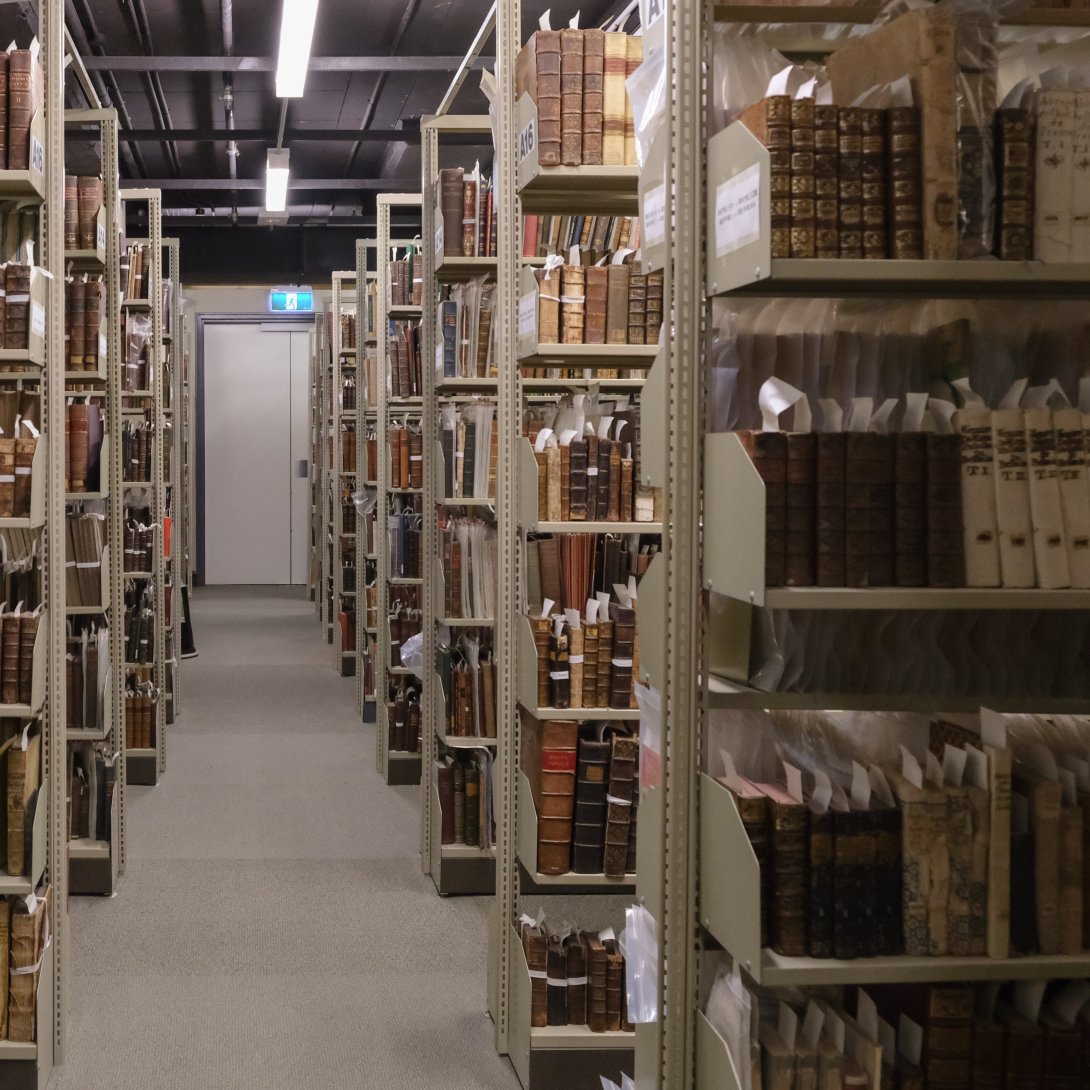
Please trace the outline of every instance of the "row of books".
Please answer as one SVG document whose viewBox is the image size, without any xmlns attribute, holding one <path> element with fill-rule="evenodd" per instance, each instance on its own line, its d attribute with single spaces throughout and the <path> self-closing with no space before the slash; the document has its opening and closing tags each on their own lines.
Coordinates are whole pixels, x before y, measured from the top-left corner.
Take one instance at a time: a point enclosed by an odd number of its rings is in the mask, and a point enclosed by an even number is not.
<svg viewBox="0 0 1090 1090">
<path fill-rule="evenodd" d="M 103 329 L 106 313 L 106 288 L 102 278 L 83 275 L 65 279 L 65 324 L 66 370 L 96 372 L 104 361 L 105 334 Z"/>
<path fill-rule="evenodd" d="M 537 656 L 537 704 L 543 708 L 635 708 L 634 686 L 639 680 L 639 647 L 637 638 L 635 602 L 624 588 L 617 587 L 624 595 L 625 605 L 600 599 L 588 599 L 585 615 L 573 609 L 560 614 L 536 616 L 531 622 Z"/>
<path fill-rule="evenodd" d="M 41 617 L 41 608 L 24 610 L 21 603 L 12 612 L 0 612 L 0 623 L 2 627 L 0 634 L 0 704 L 30 704 L 33 682 L 34 648 Z"/>
<path fill-rule="evenodd" d="M 126 521 L 124 529 L 124 548 L 123 571 L 127 573 L 139 573 L 153 571 L 156 545 L 155 527 L 146 525 L 140 521 L 131 518 Z"/>
<path fill-rule="evenodd" d="M 69 635 L 66 641 L 66 723 L 69 730 L 98 730 L 105 726 L 103 721 L 105 685 L 109 662 L 109 628 L 103 623 L 93 622 L 80 631 Z"/>
<path fill-rule="evenodd" d="M 408 425 L 392 424 L 388 433 L 390 460 L 390 488 L 395 491 L 401 489 L 422 489 L 424 473 L 423 434 L 420 424 L 416 422 Z"/>
<path fill-rule="evenodd" d="M 496 376 L 497 368 L 493 330 L 493 323 L 496 300 L 496 283 L 485 276 L 447 287 L 439 304 L 438 325 L 442 349 L 441 362 L 437 359 L 436 380 L 454 378 L 487 378 Z"/>
<path fill-rule="evenodd" d="M 35 430 L 41 431 L 41 394 L 38 387 L 29 388 L 24 386 L 21 390 L 7 387 L 0 389 L 0 428 L 4 437 L 32 438 Z"/>
<path fill-rule="evenodd" d="M 439 169 L 438 185 L 440 220 L 442 227 L 442 256 L 447 257 L 495 257 L 497 252 L 498 221 L 493 213 L 493 186 L 490 178 L 482 176 L 478 165 L 471 172 L 460 167 Z"/>
<path fill-rule="evenodd" d="M 494 523 L 478 518 L 442 518 L 439 527 L 439 552 L 444 578 L 444 597 L 441 604 L 444 617 L 452 619 L 473 619 L 488 620 L 495 617 L 498 562 L 497 533 Z"/>
<path fill-rule="evenodd" d="M 413 246 L 409 246 L 404 257 L 388 263 L 388 269 L 390 293 L 390 307 L 420 306 L 422 302 L 423 274 L 423 254 Z"/>
<path fill-rule="evenodd" d="M 149 681 L 140 681 L 130 678 L 125 692 L 125 745 L 127 750 L 138 749 L 155 749 L 157 744 L 157 711 L 160 698 L 159 690 Z"/>
<path fill-rule="evenodd" d="M 414 508 L 395 504 L 388 519 L 387 530 L 387 544 L 388 572 L 391 579 L 416 579 L 422 576 L 422 515 Z"/>
<path fill-rule="evenodd" d="M 640 222 L 638 217 L 625 216 L 566 214 L 528 214 L 523 217 L 523 258 L 547 257 L 553 254 L 571 255 L 573 248 L 578 247 L 580 262 L 586 265 L 595 265 L 605 256 L 624 250 L 638 251 L 640 236 Z"/>
<path fill-rule="evenodd" d="M 90 399 L 70 399 L 66 402 L 65 431 L 65 476 L 67 492 L 98 492 L 101 485 L 101 451 L 104 427 L 104 413 L 101 403 Z M 0 447 L 0 472 L 2 472 L 3 452 Z"/>
<path fill-rule="evenodd" d="M 128 598 L 124 619 L 125 626 L 124 661 L 131 665 L 144 666 L 153 664 L 155 660 L 155 627 L 156 615 L 153 604 L 153 597 L 149 589 L 145 586 L 138 591 L 134 591 Z"/>
<path fill-rule="evenodd" d="M 122 479 L 126 482 L 148 482 L 153 480 L 153 452 L 154 430 L 149 421 L 137 421 L 127 416 L 122 422 L 121 431 L 122 455 Z"/>
<path fill-rule="evenodd" d="M 393 688 L 391 699 L 387 699 L 388 733 L 388 747 L 390 752 L 399 752 L 420 753 L 422 746 L 422 720 L 419 689 L 411 685 L 401 684 Z"/>
<path fill-rule="evenodd" d="M 68 606 L 103 607 L 101 574 L 103 552 L 106 542 L 107 530 L 104 518 L 97 514 L 70 514 L 66 518 L 67 541 L 66 560 L 66 574 L 67 602 Z"/>
<path fill-rule="evenodd" d="M 152 271 L 154 258 L 149 244 L 128 244 L 121 254 L 121 283 L 124 302 L 149 301 Z"/>
<path fill-rule="evenodd" d="M 51 931 L 50 919 L 53 906 L 52 887 L 47 884 L 26 897 L 8 898 L 0 897 L 0 1027 L 0 1039 L 15 1042 L 35 1042 L 38 1028 L 36 1022 L 38 985 L 42 969 L 42 961 Z M 43 1032 L 48 1033 L 48 1027 L 43 1027 Z"/>
<path fill-rule="evenodd" d="M 471 633 L 465 633 L 450 647 L 442 637 L 437 647 L 436 667 L 442 688 L 445 706 L 445 734 L 462 737 L 496 738 L 496 684 L 495 667 L 490 634 L 480 637 Z"/>
<path fill-rule="evenodd" d="M 44 336 L 44 311 L 31 300 L 31 282 L 33 274 L 33 265 L 21 262 L 9 262 L 0 266 L 0 278 L 5 289 L 0 299 L 0 347 L 4 350 L 25 350 L 29 348 L 33 314 L 36 335 Z M 19 364 L 4 364 L 2 370 L 20 371 L 25 368 Z"/>
<path fill-rule="evenodd" d="M 495 837 L 492 804 L 492 755 L 486 748 L 478 751 L 460 751 L 447 753 L 436 761 L 436 779 L 440 810 L 441 845 L 464 845 L 485 850 L 494 847 Z"/>
<path fill-rule="evenodd" d="M 103 206 L 103 182 L 101 177 L 66 175 L 64 185 L 64 250 L 95 250 L 97 246 L 97 217 Z"/>
<path fill-rule="evenodd" d="M 117 756 L 105 744 L 76 743 L 69 746 L 68 807 L 68 836 L 70 840 L 85 839 L 109 843 L 112 838 L 111 806 L 116 784 Z"/>
<path fill-rule="evenodd" d="M 354 422 L 342 422 L 340 433 L 341 459 L 341 471 L 345 473 L 355 473 L 357 462 L 357 432 Z"/>
<path fill-rule="evenodd" d="M 343 412 L 348 413 L 357 411 L 357 390 L 356 381 L 353 376 L 347 376 L 342 380 L 341 391 L 341 408 Z"/>
<path fill-rule="evenodd" d="M 523 726 L 519 764 L 530 783 L 538 818 L 537 871 L 551 876 L 571 872 L 621 878 L 636 871 L 639 742 L 630 724 L 581 724 L 565 721 L 527 721 Z"/>
<path fill-rule="evenodd" d="M 549 928 L 542 917 L 538 921 L 525 915 L 519 922 L 520 935 L 530 975 L 531 1004 L 530 1023 L 533 1028 L 552 1026 L 586 1026 L 593 1032 L 632 1031 L 634 1027 L 628 1021 L 625 957 L 613 930 L 580 931 L 566 925 L 556 932 Z"/>
<path fill-rule="evenodd" d="M 634 580 L 638 583 L 658 549 L 658 535 L 565 533 L 556 535 L 542 535 L 529 538 L 526 545 L 526 590 L 528 611 L 533 617 L 552 613 L 552 603 L 561 609 L 581 611 L 589 599 L 613 598 L 617 586 L 627 587 Z"/>
<path fill-rule="evenodd" d="M 4 800 L 6 816 L 0 828 L 0 871 L 10 876 L 23 876 L 27 874 L 32 856 L 32 833 L 42 774 L 42 738 L 40 730 L 12 720 L 5 720 L 0 730 L 0 795 Z M 5 635 L 8 624 L 5 617 Z"/>
<path fill-rule="evenodd" d="M 443 500 L 455 502 L 459 499 L 489 499 L 495 497 L 498 450 L 498 431 L 496 427 L 496 407 L 494 401 L 474 400 L 460 405 L 446 404 L 440 408 L 440 443 L 443 459 Z"/>
<path fill-rule="evenodd" d="M 422 630 L 422 614 L 418 608 L 395 603 L 388 616 L 389 644 L 390 648 L 389 665 L 394 668 L 402 667 L 401 649 L 409 639 L 420 634 Z"/>
<path fill-rule="evenodd" d="M 34 115 L 41 109 L 44 99 L 43 73 L 38 54 L 37 40 L 28 48 L 9 48 L 0 59 L 0 169 L 28 171 L 30 163 L 30 129 Z"/>
<path fill-rule="evenodd" d="M 13 432 L 0 436 L 0 518 L 28 518 L 31 512 L 33 463 L 38 441 L 37 431 L 32 424 L 19 420 Z"/>
<path fill-rule="evenodd" d="M 659 272 L 643 273 L 624 261 L 607 265 L 549 264 L 534 271 L 537 282 L 537 341 L 542 344 L 654 345 L 659 343 L 663 311 L 663 274 Z"/>
<path fill-rule="evenodd" d="M 342 312 L 339 316 L 341 343 L 342 351 L 356 350 L 357 345 L 357 319 L 355 314 Z"/>
<path fill-rule="evenodd" d="M 391 321 L 388 342 L 388 361 L 389 365 L 388 390 L 391 398 L 402 399 L 423 396 L 420 328 L 419 322 Z"/>
<path fill-rule="evenodd" d="M 626 82 L 643 60 L 643 40 L 639 36 L 598 29 L 565 28 L 558 31 L 543 29 L 535 31 L 517 56 L 515 74 L 517 99 L 527 93 L 537 108 L 537 155 L 541 166 L 637 165 L 634 117 Z"/>
</svg>

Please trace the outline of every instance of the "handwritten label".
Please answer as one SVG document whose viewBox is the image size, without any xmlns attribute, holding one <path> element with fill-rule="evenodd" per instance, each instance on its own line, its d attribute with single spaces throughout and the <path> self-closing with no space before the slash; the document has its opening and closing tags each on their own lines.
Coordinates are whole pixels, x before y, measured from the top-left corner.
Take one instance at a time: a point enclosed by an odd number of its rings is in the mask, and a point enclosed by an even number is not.
<svg viewBox="0 0 1090 1090">
<path fill-rule="evenodd" d="M 522 296 L 519 303 L 518 332 L 519 337 L 536 337 L 537 321 L 537 296 L 535 292 Z"/>
<path fill-rule="evenodd" d="M 437 256 L 442 256 L 445 242 L 444 237 L 444 228 L 441 222 L 435 232 L 435 252 Z"/>
<path fill-rule="evenodd" d="M 536 147 L 536 118 L 531 118 L 528 124 L 522 129 L 518 135 L 518 160 L 520 164 L 528 158 L 534 151 Z"/>
<path fill-rule="evenodd" d="M 717 187 L 715 225 L 717 256 L 723 257 L 759 239 L 761 222 L 761 169 L 759 164 L 755 164 Z"/>
<path fill-rule="evenodd" d="M 45 164 L 44 147 L 35 135 L 31 135 L 30 140 L 30 146 L 29 161 L 31 171 L 40 175 L 44 174 Z"/>
<path fill-rule="evenodd" d="M 655 187 L 647 192 L 644 199 L 643 217 L 644 221 L 644 236 L 648 247 L 663 244 L 665 239 L 666 190 L 665 182 Z"/>
<path fill-rule="evenodd" d="M 31 301 L 31 332 L 33 336 L 40 337 L 44 337 L 46 330 L 46 323 L 45 308 L 39 302 Z"/>
</svg>

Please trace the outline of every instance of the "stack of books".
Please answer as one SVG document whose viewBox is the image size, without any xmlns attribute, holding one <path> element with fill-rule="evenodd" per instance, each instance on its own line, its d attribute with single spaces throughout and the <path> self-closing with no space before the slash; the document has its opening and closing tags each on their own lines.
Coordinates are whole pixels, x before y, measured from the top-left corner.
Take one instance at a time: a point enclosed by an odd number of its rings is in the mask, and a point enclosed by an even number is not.
<svg viewBox="0 0 1090 1090">
<path fill-rule="evenodd" d="M 66 521 L 67 531 L 66 571 L 67 575 L 67 604 L 71 606 L 92 607 L 103 607 L 101 574 L 103 552 L 106 542 L 106 529 L 104 521 L 100 516 L 88 514 L 78 515 L 69 514 Z"/>
<path fill-rule="evenodd" d="M 122 477 L 125 482 L 150 482 L 152 478 L 153 428 L 148 420 L 139 423 L 127 417 L 123 422 L 121 431 L 122 453 Z"/>
<path fill-rule="evenodd" d="M 443 500 L 455 503 L 460 499 L 490 499 L 495 497 L 498 450 L 498 432 L 495 426 L 496 405 L 490 401 L 475 400 L 458 406 L 451 404 L 442 406 L 440 424 L 440 443 L 443 456 Z"/>
<path fill-rule="evenodd" d="M 0 518 L 26 518 L 30 516 L 32 499 L 33 463 L 38 441 L 38 431 L 28 422 L 20 420 L 12 432 L 0 436 Z"/>
</svg>

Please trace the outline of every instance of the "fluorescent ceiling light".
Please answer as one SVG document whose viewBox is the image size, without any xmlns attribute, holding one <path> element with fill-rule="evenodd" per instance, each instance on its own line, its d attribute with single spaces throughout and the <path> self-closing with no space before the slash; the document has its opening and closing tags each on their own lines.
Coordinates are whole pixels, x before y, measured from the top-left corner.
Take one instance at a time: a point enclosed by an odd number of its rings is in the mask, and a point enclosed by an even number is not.
<svg viewBox="0 0 1090 1090">
<path fill-rule="evenodd" d="M 270 212 L 284 212 L 286 208 L 287 193 L 289 177 L 289 149 L 270 149 L 267 154 L 266 210 Z"/>
<path fill-rule="evenodd" d="M 276 80 L 276 94 L 282 98 L 295 98 L 303 96 L 311 50 L 318 0 L 283 0 L 283 9 Z"/>
</svg>

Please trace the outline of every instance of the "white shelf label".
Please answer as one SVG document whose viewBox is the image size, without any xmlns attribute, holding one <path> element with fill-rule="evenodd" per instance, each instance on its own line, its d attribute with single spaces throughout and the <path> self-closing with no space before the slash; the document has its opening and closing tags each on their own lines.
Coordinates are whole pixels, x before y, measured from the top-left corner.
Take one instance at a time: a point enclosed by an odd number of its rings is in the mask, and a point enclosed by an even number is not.
<svg viewBox="0 0 1090 1090">
<path fill-rule="evenodd" d="M 435 232 L 435 238 L 434 251 L 437 257 L 441 257 L 444 250 L 444 228 L 441 222 Z"/>
<path fill-rule="evenodd" d="M 31 135 L 30 140 L 29 163 L 31 172 L 44 175 L 45 166 L 44 147 L 35 135 Z"/>
<path fill-rule="evenodd" d="M 36 301 L 31 301 L 31 319 L 30 326 L 32 335 L 39 337 L 44 337 L 46 330 L 46 319 L 44 306 Z"/>
<path fill-rule="evenodd" d="M 648 247 L 663 244 L 665 240 L 666 187 L 663 183 L 646 192 L 644 203 L 644 238 Z"/>
<path fill-rule="evenodd" d="M 536 118 L 532 118 L 518 135 L 518 161 L 521 165 L 534 151 L 536 147 Z"/>
<path fill-rule="evenodd" d="M 761 169 L 760 164 L 754 164 L 718 186 L 716 192 L 716 220 L 715 227 L 717 256 L 722 257 L 758 240 L 760 236 L 761 217 L 760 206 Z"/>
<path fill-rule="evenodd" d="M 97 227 L 97 234 L 96 238 L 97 244 L 97 249 L 104 252 L 106 248 L 106 227 L 104 222 L 100 222 Z"/>
<path fill-rule="evenodd" d="M 107 336 L 103 333 L 99 333 L 98 348 L 100 362 L 106 359 L 108 352 Z"/>
<path fill-rule="evenodd" d="M 440 339 L 436 345 L 435 362 L 436 373 L 441 376 L 444 374 L 444 342 Z"/>
<path fill-rule="evenodd" d="M 519 305 L 518 324 L 518 337 L 536 337 L 537 317 L 537 291 L 521 296 Z"/>
</svg>

